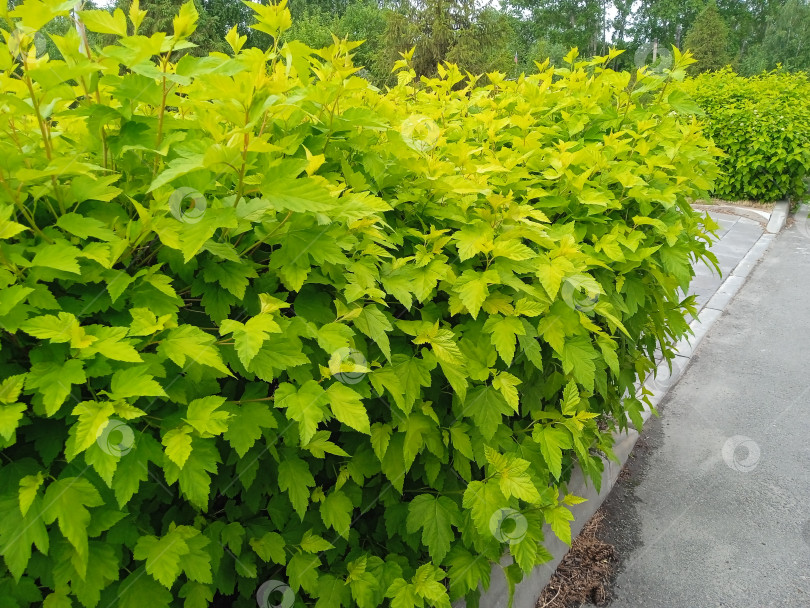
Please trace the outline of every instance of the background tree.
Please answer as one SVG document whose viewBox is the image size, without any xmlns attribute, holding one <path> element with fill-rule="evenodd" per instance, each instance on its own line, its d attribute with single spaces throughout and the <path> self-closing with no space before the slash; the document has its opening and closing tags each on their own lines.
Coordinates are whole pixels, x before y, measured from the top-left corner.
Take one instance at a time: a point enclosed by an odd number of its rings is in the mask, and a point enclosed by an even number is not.
<svg viewBox="0 0 810 608">
<path fill-rule="evenodd" d="M 283 40 L 298 40 L 315 49 L 319 49 L 332 44 L 332 34 L 339 35 L 340 25 L 340 18 L 325 11 L 316 5 L 314 5 L 299 12 L 297 17 L 293 18 L 292 26 L 283 34 Z"/>
<path fill-rule="evenodd" d="M 728 27 L 728 49 L 732 60 L 737 66 L 751 52 L 754 46 L 762 40 L 769 17 L 784 0 L 717 0 L 718 10 Z"/>
<path fill-rule="evenodd" d="M 416 46 L 413 63 L 419 75 L 434 75 L 437 63 L 450 60 L 473 72 L 503 71 L 511 77 L 534 71 L 534 61 L 549 58 L 556 65 L 576 45 L 582 57 L 605 54 L 610 47 L 627 50 L 610 65 L 618 69 L 633 69 L 636 49 L 657 39 L 660 49 L 691 47 L 700 61 L 698 69 L 714 69 L 729 62 L 746 75 L 775 67 L 779 63 L 791 70 L 810 69 L 810 46 L 803 37 L 810 29 L 810 0 L 717 0 L 707 7 L 706 0 L 502 0 L 499 5 L 489 5 L 471 0 L 288 0 L 294 25 L 283 37 L 300 40 L 317 49 L 332 43 L 332 35 L 366 41 L 354 51 L 356 64 L 365 68 L 361 74 L 380 86 L 393 83 L 391 69 L 399 54 Z M 248 38 L 246 45 L 266 48 L 271 42 L 269 35 L 250 29 L 253 11 L 240 0 L 194 0 L 199 14 L 199 25 L 191 40 L 199 47 L 190 51 L 198 55 L 211 51 L 230 52 L 222 43 L 223 35 L 234 25 Z M 141 7 L 149 12 L 140 32 L 147 35 L 162 29 L 171 29 L 171 20 L 183 0 L 141 0 Z M 61 34 L 72 26 L 69 18 L 49 24 L 43 33 Z M 45 34 L 40 41 L 51 56 L 58 57 L 58 50 Z M 104 34 L 89 33 L 91 46 L 109 44 Z M 119 7 L 127 11 L 132 0 L 113 0 L 110 10 Z M 85 8 L 97 8 L 91 0 L 85 0 Z M 16 0 L 5 0 L 12 9 Z M 265 3 L 278 0 L 254 0 Z"/>
<path fill-rule="evenodd" d="M 633 4 L 633 0 L 615 0 L 613 3 L 613 16 L 609 23 L 611 29 L 613 34 L 612 39 L 612 44 L 624 47 L 630 27 L 630 20 Z"/>
<path fill-rule="evenodd" d="M 730 63 L 730 58 L 728 50 L 729 44 L 728 39 L 729 35 L 728 28 L 716 5 L 713 0 L 700 14 L 687 34 L 684 47 L 692 51 L 697 61 L 690 69 L 695 73 L 719 70 Z"/>
<path fill-rule="evenodd" d="M 198 47 L 184 52 L 199 55 L 206 55 L 211 51 L 225 52 L 229 47 L 224 41 L 224 36 L 233 25 L 246 22 L 248 15 L 237 9 L 231 0 L 193 0 L 199 16 L 196 30 L 189 39 Z M 140 26 L 138 34 L 149 36 L 157 32 L 173 32 L 173 20 L 185 0 L 140 0 L 140 8 L 148 12 Z M 109 9 L 121 8 L 127 14 L 132 0 L 117 0 Z M 251 12 L 247 6 L 247 12 Z"/>
<path fill-rule="evenodd" d="M 636 47 L 647 42 L 658 40 L 660 46 L 668 48 L 673 44 L 681 49 L 685 34 L 705 6 L 703 0 L 643 0 L 636 9 L 633 20 L 633 27 L 634 41 Z"/>
<path fill-rule="evenodd" d="M 244 3 L 238 0 L 196 0 L 199 9 L 201 5 L 207 15 L 215 20 L 212 24 L 218 31 L 226 33 L 231 28 L 236 25 L 240 34 L 248 36 L 248 45 L 252 46 L 270 43 L 270 36 L 250 28 L 249 24 L 253 22 L 253 11 Z M 141 8 L 146 8 L 148 3 L 141 0 Z M 131 1 L 127 0 L 127 7 Z"/>
<path fill-rule="evenodd" d="M 810 70 L 810 42 L 807 38 L 810 31 L 810 3 L 806 0 L 787 0 L 769 20 L 761 43 L 755 46 L 751 54 L 741 66 L 742 73 L 753 74 L 774 68 L 779 64 L 790 71 Z"/>
<path fill-rule="evenodd" d="M 381 9 L 375 1 L 360 0 L 349 4 L 340 20 L 338 35 L 353 40 L 361 40 L 365 42 L 354 51 L 355 65 L 362 66 L 367 70 L 374 81 L 379 81 L 382 77 L 387 77 L 391 70 L 391 65 L 381 63 L 380 59 L 386 23 L 385 18 L 386 9 Z"/>
<path fill-rule="evenodd" d="M 470 26 L 458 32 L 455 45 L 447 57 L 447 61 L 457 63 L 473 73 L 480 74 L 497 70 L 515 75 L 520 65 L 513 60 L 518 52 L 515 44 L 516 34 L 508 17 L 503 13 L 492 8 L 485 8 Z M 481 43 L 487 41 L 486 45 Z"/>
<path fill-rule="evenodd" d="M 601 52 L 604 46 L 608 3 L 604 0 L 511 0 L 504 6 L 506 10 L 525 19 L 531 24 L 534 42 L 544 39 L 553 44 L 560 44 L 570 47 L 577 46 L 583 55 L 593 55 Z"/>
<path fill-rule="evenodd" d="M 386 14 L 386 28 L 380 50 L 383 62 L 391 66 L 401 53 L 415 47 L 412 64 L 418 76 L 435 76 L 437 65 L 444 61 L 451 61 L 459 64 L 462 68 L 475 72 L 496 69 L 506 71 L 510 69 L 508 58 L 514 46 L 509 43 L 516 36 L 507 16 L 487 7 L 480 11 L 472 0 L 425 0 L 419 1 L 403 0 L 396 8 Z"/>
</svg>

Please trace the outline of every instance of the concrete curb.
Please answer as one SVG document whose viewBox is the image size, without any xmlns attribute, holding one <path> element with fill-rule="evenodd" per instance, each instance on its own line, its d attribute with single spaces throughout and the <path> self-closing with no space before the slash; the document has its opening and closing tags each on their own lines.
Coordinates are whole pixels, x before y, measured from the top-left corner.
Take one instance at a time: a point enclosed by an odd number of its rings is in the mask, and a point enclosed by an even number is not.
<svg viewBox="0 0 810 608">
<path fill-rule="evenodd" d="M 764 233 L 732 271 L 690 325 L 691 337 L 683 339 L 676 344 L 671 369 L 667 361 L 660 361 L 654 377 L 648 377 L 644 385 L 652 394 L 649 398 L 652 408 L 657 408 L 688 367 L 697 348 L 727 306 L 745 283 L 751 271 L 763 257 L 778 232 L 785 226 L 789 209 L 788 201 L 780 201 L 776 205 Z M 587 502 L 569 507 L 575 518 L 571 526 L 572 538 L 576 538 L 584 526 L 607 498 L 639 437 L 639 432 L 631 426 L 626 433 L 615 433 L 613 450 L 621 464 L 603 458 L 604 468 L 600 492 L 587 480 L 579 467 L 574 468 L 568 487 L 570 493 L 585 498 Z M 555 558 L 538 567 L 515 588 L 513 608 L 535 608 L 540 595 L 569 548 L 553 534 L 549 526 L 544 525 L 544 546 Z M 508 608 L 508 587 L 502 568 L 493 566 L 490 587 L 482 596 L 480 605 L 487 608 Z M 505 553 L 500 566 L 508 566 L 512 561 L 512 557 Z M 642 417 L 645 423 L 653 413 L 646 405 Z M 465 604 L 462 600 L 454 604 L 454 608 L 463 608 Z M 639 384 L 636 395 L 641 395 L 643 389 Z"/>
<path fill-rule="evenodd" d="M 785 225 L 789 212 L 790 206 L 789 201 L 783 200 L 776 203 L 767 226 L 766 228 L 766 232 L 774 234 L 780 232 Z"/>
</svg>

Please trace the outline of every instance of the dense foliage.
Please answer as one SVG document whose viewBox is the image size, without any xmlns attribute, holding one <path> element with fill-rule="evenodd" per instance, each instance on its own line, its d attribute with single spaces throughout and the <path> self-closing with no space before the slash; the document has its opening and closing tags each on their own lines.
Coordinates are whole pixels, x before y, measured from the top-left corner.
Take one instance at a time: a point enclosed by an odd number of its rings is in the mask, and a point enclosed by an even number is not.
<svg viewBox="0 0 810 608">
<path fill-rule="evenodd" d="M 742 77 L 729 70 L 713 73 L 706 73 L 686 82 L 683 89 L 696 100 L 704 113 L 702 117 L 715 144 L 727 154 L 721 160 L 722 175 L 717 181 L 715 195 L 721 198 L 772 201 L 785 198 L 798 199 L 806 190 L 805 178 L 810 170 L 810 108 L 806 101 L 810 95 L 810 81 L 805 73 L 790 74 L 780 70 L 748 78 Z"/>
<path fill-rule="evenodd" d="M 515 560 L 506 570 L 511 583 L 545 559 L 542 525 L 569 543 L 572 497 L 564 485 L 575 462 L 598 484 L 614 430 L 641 421 L 633 383 L 653 369 L 654 352 L 684 335 L 693 302 L 678 295 L 690 282 L 693 260 L 706 257 L 710 220 L 693 212 L 687 200 L 706 196 L 716 172 L 715 151 L 697 124 L 675 112 L 691 102 L 671 81 L 682 79 L 690 58 L 678 56 L 669 76 L 611 71 L 605 57 L 551 69 L 511 82 L 494 73 L 484 87 L 449 64 L 418 86 L 408 55 L 398 63 L 398 86 L 384 95 L 355 73 L 346 41 L 316 52 L 299 42 L 278 43 L 291 18 L 285 7 L 254 5 L 258 29 L 276 41 L 266 50 L 247 48 L 235 28 L 226 38 L 230 52 L 177 58 L 195 29 L 198 14 L 189 2 L 172 21 L 173 34 L 138 35 L 144 11 L 80 11 L 85 29 L 115 41 L 101 49 L 86 45 L 74 27 L 53 40 L 64 59 L 37 56 L 32 33 L 69 10 L 60 0 L 27 0 L 7 16 L 15 27 L 0 50 L 0 329 L 0 594 L 6 606 L 159 608 L 254 605 L 254 601 L 321 608 L 442 607 L 465 595 L 471 607 L 505 549 Z"/>
</svg>

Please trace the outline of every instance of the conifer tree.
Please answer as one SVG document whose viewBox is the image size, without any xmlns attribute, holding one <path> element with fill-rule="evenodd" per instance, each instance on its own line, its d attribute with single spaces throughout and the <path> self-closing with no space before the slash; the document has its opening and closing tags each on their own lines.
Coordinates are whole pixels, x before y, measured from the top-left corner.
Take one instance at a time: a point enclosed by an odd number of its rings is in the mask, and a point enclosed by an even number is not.
<svg viewBox="0 0 810 608">
<path fill-rule="evenodd" d="M 728 50 L 728 42 L 729 32 L 728 28 L 718 9 L 716 2 L 712 1 L 700 14 L 687 34 L 685 41 L 685 47 L 692 51 L 697 61 L 692 67 L 694 73 L 719 70 L 729 64 L 731 59 Z"/>
</svg>

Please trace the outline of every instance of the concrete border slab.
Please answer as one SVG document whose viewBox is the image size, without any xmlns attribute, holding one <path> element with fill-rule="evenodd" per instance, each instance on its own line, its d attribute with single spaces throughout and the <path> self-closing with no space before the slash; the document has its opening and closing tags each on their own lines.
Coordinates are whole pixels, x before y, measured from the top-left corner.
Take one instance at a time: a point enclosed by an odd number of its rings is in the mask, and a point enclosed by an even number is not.
<svg viewBox="0 0 810 608">
<path fill-rule="evenodd" d="M 774 234 L 780 232 L 786 223 L 789 212 L 790 203 L 786 200 L 783 200 L 776 203 L 767 226 L 766 227 L 766 232 Z"/>
</svg>

